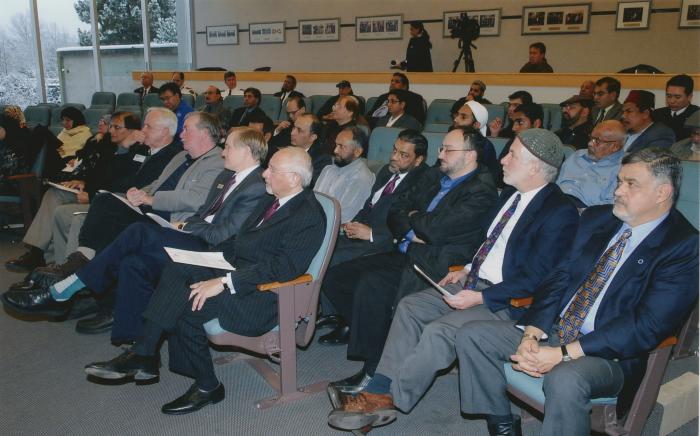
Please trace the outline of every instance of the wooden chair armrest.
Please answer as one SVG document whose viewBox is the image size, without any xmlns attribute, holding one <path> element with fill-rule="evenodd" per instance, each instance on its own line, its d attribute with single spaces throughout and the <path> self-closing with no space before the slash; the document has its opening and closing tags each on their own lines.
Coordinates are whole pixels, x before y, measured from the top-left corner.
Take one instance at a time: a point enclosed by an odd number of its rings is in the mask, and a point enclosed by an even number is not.
<svg viewBox="0 0 700 436">
<path fill-rule="evenodd" d="M 18 174 L 10 176 L 7 177 L 8 180 L 20 180 L 25 179 L 36 178 L 36 174 L 32 173 L 27 173 L 23 174 Z"/>
<path fill-rule="evenodd" d="M 311 274 L 304 274 L 292 280 L 284 282 L 273 282 L 257 285 L 257 289 L 260 291 L 268 291 L 281 288 L 286 286 L 299 284 L 304 283 L 308 283 L 314 280 Z"/>
<path fill-rule="evenodd" d="M 530 306 L 533 303 L 534 299 L 533 297 L 524 297 L 520 298 L 512 298 L 510 301 L 510 305 L 517 308 L 526 307 Z"/>
<path fill-rule="evenodd" d="M 659 344 L 656 348 L 657 349 L 663 348 L 677 344 L 678 340 L 679 339 L 675 336 L 669 336 Z"/>
<path fill-rule="evenodd" d="M 449 272 L 455 272 L 460 271 L 464 269 L 464 266 L 462 265 L 452 265 L 454 266 L 450 266 L 448 269 Z"/>
</svg>

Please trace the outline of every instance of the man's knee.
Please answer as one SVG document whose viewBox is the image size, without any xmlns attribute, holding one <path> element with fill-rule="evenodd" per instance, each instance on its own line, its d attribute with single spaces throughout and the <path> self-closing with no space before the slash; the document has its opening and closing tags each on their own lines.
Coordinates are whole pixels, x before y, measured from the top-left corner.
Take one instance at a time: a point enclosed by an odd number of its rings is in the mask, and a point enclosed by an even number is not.
<svg viewBox="0 0 700 436">
<path fill-rule="evenodd" d="M 543 385 L 543 390 L 548 400 L 552 400 L 559 401 L 558 398 L 562 400 L 566 398 L 572 399 L 576 398 L 583 399 L 587 401 L 590 396 L 590 389 L 589 384 L 584 375 L 580 372 L 576 370 L 575 365 L 562 363 L 555 366 L 549 373 L 544 376 Z"/>
</svg>

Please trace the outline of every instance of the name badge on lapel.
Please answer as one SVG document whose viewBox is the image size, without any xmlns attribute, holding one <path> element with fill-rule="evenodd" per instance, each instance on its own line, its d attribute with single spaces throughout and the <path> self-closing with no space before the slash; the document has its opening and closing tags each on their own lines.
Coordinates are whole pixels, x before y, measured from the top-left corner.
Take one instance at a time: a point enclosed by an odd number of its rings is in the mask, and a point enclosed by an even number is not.
<svg viewBox="0 0 700 436">
<path fill-rule="evenodd" d="M 146 157 L 146 156 L 138 154 L 136 154 L 135 156 L 134 154 L 133 160 L 137 162 L 143 163 L 145 161 Z"/>
<path fill-rule="evenodd" d="M 217 187 L 217 189 L 223 189 L 224 185 L 225 184 L 218 184 Z"/>
</svg>

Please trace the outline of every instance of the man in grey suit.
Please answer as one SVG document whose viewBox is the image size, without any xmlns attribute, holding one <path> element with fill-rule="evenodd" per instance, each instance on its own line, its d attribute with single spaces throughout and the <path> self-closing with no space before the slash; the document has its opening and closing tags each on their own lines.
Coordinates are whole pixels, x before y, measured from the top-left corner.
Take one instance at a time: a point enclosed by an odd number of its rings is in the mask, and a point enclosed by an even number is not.
<svg viewBox="0 0 700 436">
<path fill-rule="evenodd" d="M 622 105 L 619 101 L 621 87 L 621 83 L 617 79 L 607 76 L 596 81 L 593 95 L 594 105 L 591 118 L 594 126 L 604 120 L 621 120 L 622 116 Z"/>
<path fill-rule="evenodd" d="M 214 180 L 224 167 L 224 161 L 221 157 L 220 150 L 216 145 L 220 134 L 220 125 L 216 116 L 201 112 L 195 112 L 187 115 L 182 135 L 184 150 L 174 157 L 156 180 L 142 189 L 133 187 L 127 191 L 126 197 L 118 197 L 110 193 L 104 193 L 97 195 L 92 203 L 80 233 L 78 250 L 69 255 L 65 264 L 38 269 L 35 273 L 44 284 L 51 284 L 75 272 L 103 249 L 131 224 L 138 221 L 151 222 L 151 218 L 143 214 L 150 212 L 168 221 L 181 222 L 193 215 L 205 201 Z M 31 306 L 42 306 L 46 299 L 38 299 Z M 164 108 L 152 108 L 148 111 L 168 111 Z M 154 127 L 146 123 L 143 130 L 147 130 Z M 161 150 L 152 150 L 150 155 L 157 154 Z M 171 131 L 174 135 L 176 125 L 171 125 Z"/>
<path fill-rule="evenodd" d="M 388 92 L 387 101 L 388 113 L 378 120 L 375 127 L 390 127 L 406 129 L 421 130 L 421 125 L 419 121 L 405 111 L 408 97 L 408 91 L 401 89 L 393 89 Z"/>
<path fill-rule="evenodd" d="M 626 153 L 634 152 L 646 148 L 654 147 L 663 148 L 670 148 L 675 141 L 675 134 L 672 129 L 660 122 L 654 122 L 653 117 L 655 102 L 654 94 L 648 91 L 642 90 L 631 90 L 624 102 L 622 122 L 628 131 L 628 136 L 623 148 Z"/>
<path fill-rule="evenodd" d="M 312 174 L 311 157 L 298 147 L 288 147 L 276 152 L 264 173 L 267 189 L 272 195 L 263 198 L 242 227 L 238 235 L 220 245 L 224 257 L 236 270 L 226 270 L 171 263 L 165 269 L 159 285 L 143 315 L 146 320 L 143 335 L 130 350 L 110 361 L 88 364 L 84 370 L 87 374 L 106 380 L 123 379 L 141 381 L 156 380 L 159 374 L 158 346 L 163 333 L 169 333 L 170 369 L 193 378 L 194 383 L 185 394 L 161 407 L 164 414 L 187 414 L 223 400 L 226 392 L 215 374 L 204 324 L 217 324 L 222 329 L 244 336 L 258 336 L 270 330 L 278 323 L 276 297 L 274 293 L 257 291 L 257 285 L 274 281 L 289 281 L 305 272 L 322 243 L 326 221 L 322 207 L 308 188 Z"/>
<path fill-rule="evenodd" d="M 151 296 L 168 259 L 164 246 L 192 250 L 203 250 L 210 249 L 237 234 L 244 222 L 265 193 L 265 189 L 260 162 L 266 156 L 267 147 L 262 134 L 250 128 L 233 128 L 228 138 L 223 153 L 225 168 L 219 175 L 211 188 L 207 200 L 197 213 L 180 223 L 173 223 L 175 228 L 166 228 L 147 222 L 137 222 L 128 227 L 110 244 L 85 266 L 63 281 L 56 284 L 57 288 L 69 286 L 87 286 L 97 294 L 103 294 L 113 288 L 116 282 L 116 305 L 110 297 L 95 317 L 80 321 L 75 329 L 80 333 L 98 333 L 112 328 L 112 342 L 132 341 L 141 335 L 143 322 L 141 316 Z"/>
</svg>

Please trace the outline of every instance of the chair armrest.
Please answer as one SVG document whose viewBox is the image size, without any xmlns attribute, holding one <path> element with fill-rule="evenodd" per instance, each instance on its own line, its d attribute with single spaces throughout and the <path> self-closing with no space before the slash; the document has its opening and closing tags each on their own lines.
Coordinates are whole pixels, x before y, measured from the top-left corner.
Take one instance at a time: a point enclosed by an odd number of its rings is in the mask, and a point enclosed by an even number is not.
<svg viewBox="0 0 700 436">
<path fill-rule="evenodd" d="M 464 266 L 462 265 L 452 265 L 454 266 L 450 266 L 448 269 L 449 272 L 455 272 L 460 271 L 464 269 Z"/>
<path fill-rule="evenodd" d="M 25 179 L 36 178 L 36 174 L 32 173 L 27 173 L 23 174 L 18 174 L 10 176 L 7 177 L 8 180 L 20 180 Z"/>
<path fill-rule="evenodd" d="M 314 278 L 309 274 L 304 274 L 292 280 L 284 282 L 273 282 L 257 285 L 257 289 L 260 291 L 268 291 L 278 289 L 286 286 L 312 282 Z"/>
<path fill-rule="evenodd" d="M 518 308 L 530 306 L 533 303 L 534 299 L 533 297 L 524 297 L 520 298 L 512 298 L 510 301 L 510 305 L 513 307 Z"/>
<path fill-rule="evenodd" d="M 669 336 L 656 347 L 656 349 L 659 349 L 674 345 L 678 342 L 678 338 L 675 336 Z"/>
</svg>

